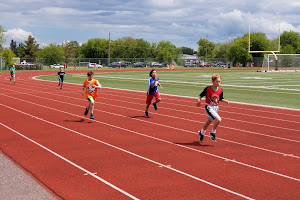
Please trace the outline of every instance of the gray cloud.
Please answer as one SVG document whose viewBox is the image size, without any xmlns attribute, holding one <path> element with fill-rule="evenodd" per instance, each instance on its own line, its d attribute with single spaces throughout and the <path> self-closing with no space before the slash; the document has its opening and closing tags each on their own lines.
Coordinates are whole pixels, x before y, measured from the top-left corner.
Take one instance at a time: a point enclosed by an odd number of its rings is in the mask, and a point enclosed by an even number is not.
<svg viewBox="0 0 300 200">
<path fill-rule="evenodd" d="M 54 42 L 59 44 L 66 40 L 76 40 L 80 42 L 86 42 L 88 39 L 98 37 L 108 37 L 108 32 L 111 32 L 112 39 L 117 39 L 126 36 L 131 36 L 135 38 L 143 38 L 148 41 L 153 42 L 158 42 L 162 40 L 168 40 L 177 46 L 188 46 L 196 49 L 198 40 L 207 36 L 210 41 L 217 42 L 224 42 L 236 37 L 241 36 L 248 32 L 248 11 L 251 10 L 251 30 L 255 32 L 263 32 L 271 37 L 277 33 L 277 14 L 280 10 L 281 24 L 281 31 L 289 30 L 300 31 L 300 19 L 299 15 L 300 3 L 296 0 L 286 0 L 284 3 L 280 0 L 269 1 L 263 0 L 242 1 L 238 0 L 232 0 L 228 2 L 217 0 L 146 0 L 142 1 L 134 0 L 104 0 L 96 1 L 88 0 L 84 1 L 74 0 L 54 0 L 50 1 L 36 0 L 12 0 L 8 1 L 0 0 L 0 24 L 7 30 L 16 30 L 16 28 L 20 28 L 26 32 L 32 32 L 37 38 L 37 40 L 47 44 Z M 50 31 L 57 34 L 46 34 Z"/>
</svg>

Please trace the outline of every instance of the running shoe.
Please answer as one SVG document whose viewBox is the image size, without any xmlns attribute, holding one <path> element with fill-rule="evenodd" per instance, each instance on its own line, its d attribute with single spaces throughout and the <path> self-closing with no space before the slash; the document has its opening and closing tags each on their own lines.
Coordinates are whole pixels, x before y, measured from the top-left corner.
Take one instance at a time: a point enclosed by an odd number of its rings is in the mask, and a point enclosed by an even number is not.
<svg viewBox="0 0 300 200">
<path fill-rule="evenodd" d="M 90 119 L 94 119 L 93 113 L 91 113 L 90 118 Z"/>
<path fill-rule="evenodd" d="M 200 131 L 197 133 L 199 134 L 199 138 L 200 142 L 203 142 L 204 140 L 204 135 L 200 133 L 202 132 Z"/>
<path fill-rule="evenodd" d="M 153 103 L 154 109 L 157 110 L 157 106 L 156 103 Z"/>
<path fill-rule="evenodd" d="M 217 142 L 215 135 L 215 133 L 211 133 L 209 134 L 212 141 Z"/>
<path fill-rule="evenodd" d="M 149 119 L 149 115 L 148 112 L 145 112 L 145 117 L 148 117 Z"/>
<path fill-rule="evenodd" d="M 86 116 L 88 113 L 88 108 L 86 106 L 84 114 Z"/>
</svg>

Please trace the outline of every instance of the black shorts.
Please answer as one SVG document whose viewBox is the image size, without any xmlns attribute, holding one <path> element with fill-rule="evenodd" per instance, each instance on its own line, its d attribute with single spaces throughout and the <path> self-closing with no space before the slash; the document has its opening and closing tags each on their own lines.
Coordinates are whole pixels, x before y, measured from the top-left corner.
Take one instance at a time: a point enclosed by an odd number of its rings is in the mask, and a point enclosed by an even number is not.
<svg viewBox="0 0 300 200">
<path fill-rule="evenodd" d="M 64 76 L 60 76 L 59 78 L 59 82 L 63 83 L 64 81 Z"/>
</svg>

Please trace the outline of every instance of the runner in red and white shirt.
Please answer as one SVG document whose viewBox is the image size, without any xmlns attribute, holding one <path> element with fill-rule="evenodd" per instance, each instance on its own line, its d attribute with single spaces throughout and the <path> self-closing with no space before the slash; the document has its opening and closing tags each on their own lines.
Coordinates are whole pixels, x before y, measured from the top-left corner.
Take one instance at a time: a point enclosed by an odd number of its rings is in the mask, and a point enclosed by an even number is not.
<svg viewBox="0 0 300 200">
<path fill-rule="evenodd" d="M 206 130 L 211 123 L 213 120 L 214 122 L 212 130 L 209 135 L 210 135 L 211 140 L 215 142 L 217 141 L 215 136 L 216 132 L 216 128 L 217 128 L 221 121 L 221 117 L 218 114 L 219 109 L 218 105 L 220 101 L 228 103 L 230 102 L 226 100 L 223 97 L 223 90 L 219 87 L 221 82 L 221 76 L 215 73 L 212 77 L 212 81 L 213 85 L 211 86 L 206 87 L 200 95 L 197 104 L 198 107 L 202 106 L 201 105 L 201 98 L 205 96 L 206 97 L 205 102 L 206 100 L 205 110 L 208 116 L 207 120 L 203 126 L 202 130 L 198 132 L 200 140 L 202 143 L 204 139 L 204 135 Z"/>
</svg>

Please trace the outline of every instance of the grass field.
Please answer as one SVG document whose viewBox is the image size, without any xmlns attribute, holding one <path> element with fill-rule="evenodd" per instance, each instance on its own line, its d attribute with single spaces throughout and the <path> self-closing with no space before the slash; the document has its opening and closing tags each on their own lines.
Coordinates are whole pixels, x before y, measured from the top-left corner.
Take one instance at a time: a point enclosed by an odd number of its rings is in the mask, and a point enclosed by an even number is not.
<svg viewBox="0 0 300 200">
<path fill-rule="evenodd" d="M 224 98 L 232 101 L 266 105 L 300 109 L 299 97 L 300 97 L 300 72 L 260 73 L 252 70 L 232 71 L 177 71 L 157 71 L 163 88 L 162 94 L 171 94 L 183 96 L 198 97 L 198 96 L 206 86 L 211 85 L 211 75 L 218 72 L 222 77 L 222 81 L 221 86 L 224 92 Z M 108 87 L 143 91 L 147 92 L 149 76 L 147 72 L 126 72 L 122 73 L 118 72 L 101 72 L 100 70 L 95 72 L 94 78 L 99 80 L 103 87 Z M 81 84 L 86 78 L 86 74 L 68 74 L 64 82 L 76 83 Z M 57 76 L 42 76 L 41 79 L 48 80 L 57 81 Z"/>
</svg>

